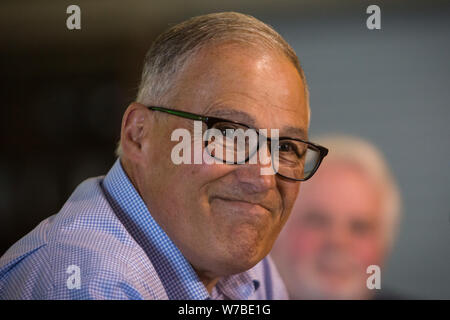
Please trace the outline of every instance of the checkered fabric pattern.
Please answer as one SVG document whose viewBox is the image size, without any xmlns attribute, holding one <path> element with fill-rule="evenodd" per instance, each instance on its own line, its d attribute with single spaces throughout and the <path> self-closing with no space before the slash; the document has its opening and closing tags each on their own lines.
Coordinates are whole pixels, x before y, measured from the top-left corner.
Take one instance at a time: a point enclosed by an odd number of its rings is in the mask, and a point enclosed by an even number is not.
<svg viewBox="0 0 450 320">
<path fill-rule="evenodd" d="M 33 230 L 12 246 L 0 259 L 0 299 L 190 299 L 287 299 L 286 289 L 271 259 L 267 257 L 250 270 L 242 273 L 222 278 L 209 294 L 189 263 L 163 230 L 152 217 L 146 206 L 124 171 L 118 159 L 106 177 L 90 178 L 79 185 L 58 214 L 52 216 L 43 221 Z M 75 275 L 80 286 L 69 285 Z M 68 266 L 77 266 L 79 271 L 76 275 Z"/>
</svg>

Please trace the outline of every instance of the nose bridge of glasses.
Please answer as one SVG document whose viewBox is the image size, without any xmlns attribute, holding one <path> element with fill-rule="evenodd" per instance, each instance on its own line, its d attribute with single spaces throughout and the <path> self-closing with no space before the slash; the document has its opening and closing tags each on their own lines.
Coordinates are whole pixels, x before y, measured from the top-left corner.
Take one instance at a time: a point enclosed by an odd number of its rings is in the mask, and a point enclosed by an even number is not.
<svg viewBox="0 0 450 320">
<path fill-rule="evenodd" d="M 257 130 L 244 124 L 219 118 L 205 116 L 188 112 L 156 106 L 147 106 L 150 110 L 163 112 L 180 117 L 201 122 L 202 131 L 213 129 L 219 123 L 230 124 L 234 126 L 232 139 L 231 150 L 226 147 L 227 141 L 231 142 L 230 140 L 219 140 L 226 152 L 225 155 L 232 153 L 233 164 L 237 158 L 236 150 L 244 152 L 245 162 L 259 160 L 260 165 L 271 167 L 277 173 L 282 176 L 296 180 L 305 180 L 311 177 L 318 168 L 322 160 L 328 153 L 328 149 L 311 143 L 294 139 L 278 136 L 278 130 L 270 129 L 271 133 L 270 138 L 267 134 L 267 129 L 261 129 Z M 291 140 L 302 144 L 300 149 L 304 150 L 301 169 L 295 166 L 288 167 L 282 163 L 281 168 L 282 173 L 278 172 L 279 158 L 279 151 L 280 141 Z M 296 169 L 295 176 L 301 176 L 301 178 L 295 177 L 287 177 L 283 173 L 294 174 L 287 171 Z M 235 145 L 235 139 L 239 139 L 239 135 L 241 135 L 240 144 Z M 208 138 L 205 141 L 205 147 L 209 145 Z M 238 137 L 234 136 L 238 130 Z M 225 162 L 224 156 L 221 161 Z M 219 136 L 216 131 L 216 138 Z M 214 140 L 217 146 L 218 141 Z M 226 136 L 221 138 L 225 139 Z"/>
</svg>

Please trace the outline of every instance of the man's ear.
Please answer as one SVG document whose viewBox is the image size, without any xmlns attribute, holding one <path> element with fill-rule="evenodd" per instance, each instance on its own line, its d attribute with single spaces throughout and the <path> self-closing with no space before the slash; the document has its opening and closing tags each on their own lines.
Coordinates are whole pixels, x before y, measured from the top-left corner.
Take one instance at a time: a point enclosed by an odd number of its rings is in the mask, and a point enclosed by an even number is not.
<svg viewBox="0 0 450 320">
<path fill-rule="evenodd" d="M 129 105 L 124 114 L 121 127 L 121 146 L 123 155 L 134 162 L 139 162 L 145 157 L 142 153 L 143 149 L 142 150 L 143 141 L 148 132 L 148 129 L 151 124 L 149 122 L 149 112 L 146 106 L 136 102 L 134 102 Z"/>
</svg>

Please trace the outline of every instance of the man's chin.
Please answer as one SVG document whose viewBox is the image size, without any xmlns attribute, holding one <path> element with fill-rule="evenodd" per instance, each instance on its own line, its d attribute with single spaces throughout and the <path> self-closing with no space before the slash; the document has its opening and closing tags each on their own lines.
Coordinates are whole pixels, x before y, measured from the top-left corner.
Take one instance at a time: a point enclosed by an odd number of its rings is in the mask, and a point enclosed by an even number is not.
<svg viewBox="0 0 450 320">
<path fill-rule="evenodd" d="M 257 219 L 241 220 L 237 221 L 233 221 L 216 232 L 216 236 L 214 240 L 216 248 L 213 252 L 218 254 L 215 260 L 217 261 L 216 266 L 221 265 L 226 272 L 235 274 L 249 270 L 264 258 L 269 252 L 273 244 L 271 241 L 270 227 L 265 219 L 262 221 Z"/>
<path fill-rule="evenodd" d="M 222 265 L 221 272 L 221 276 L 228 276 L 237 274 L 245 272 L 254 267 L 260 260 L 244 261 L 240 261 L 232 260 L 234 261 L 229 261 L 226 264 Z"/>
<path fill-rule="evenodd" d="M 223 256 L 220 260 L 218 264 L 220 266 L 221 272 L 223 276 L 228 275 L 236 274 L 244 272 L 252 268 L 263 259 L 265 255 L 262 249 L 258 247 L 248 247 L 245 244 L 239 247 L 228 248 L 227 254 Z"/>
</svg>

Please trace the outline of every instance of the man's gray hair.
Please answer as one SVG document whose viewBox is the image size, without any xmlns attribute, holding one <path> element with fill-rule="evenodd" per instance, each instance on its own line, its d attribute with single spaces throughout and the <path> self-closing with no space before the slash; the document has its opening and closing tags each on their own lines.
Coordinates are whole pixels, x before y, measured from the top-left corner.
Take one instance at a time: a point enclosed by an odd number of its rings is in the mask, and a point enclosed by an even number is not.
<svg viewBox="0 0 450 320">
<path fill-rule="evenodd" d="M 296 54 L 289 44 L 270 26 L 251 16 L 234 12 L 224 12 L 204 15 L 191 18 L 170 28 L 156 38 L 146 55 L 140 84 L 136 101 L 144 105 L 164 105 L 169 97 L 170 89 L 174 87 L 176 76 L 180 74 L 189 59 L 195 55 L 199 50 L 209 45 L 230 42 L 242 43 L 247 46 L 275 51 L 287 57 L 297 69 L 304 84 L 309 116 L 309 94 L 306 79 Z M 116 154 L 120 155 L 120 144 Z"/>
</svg>

